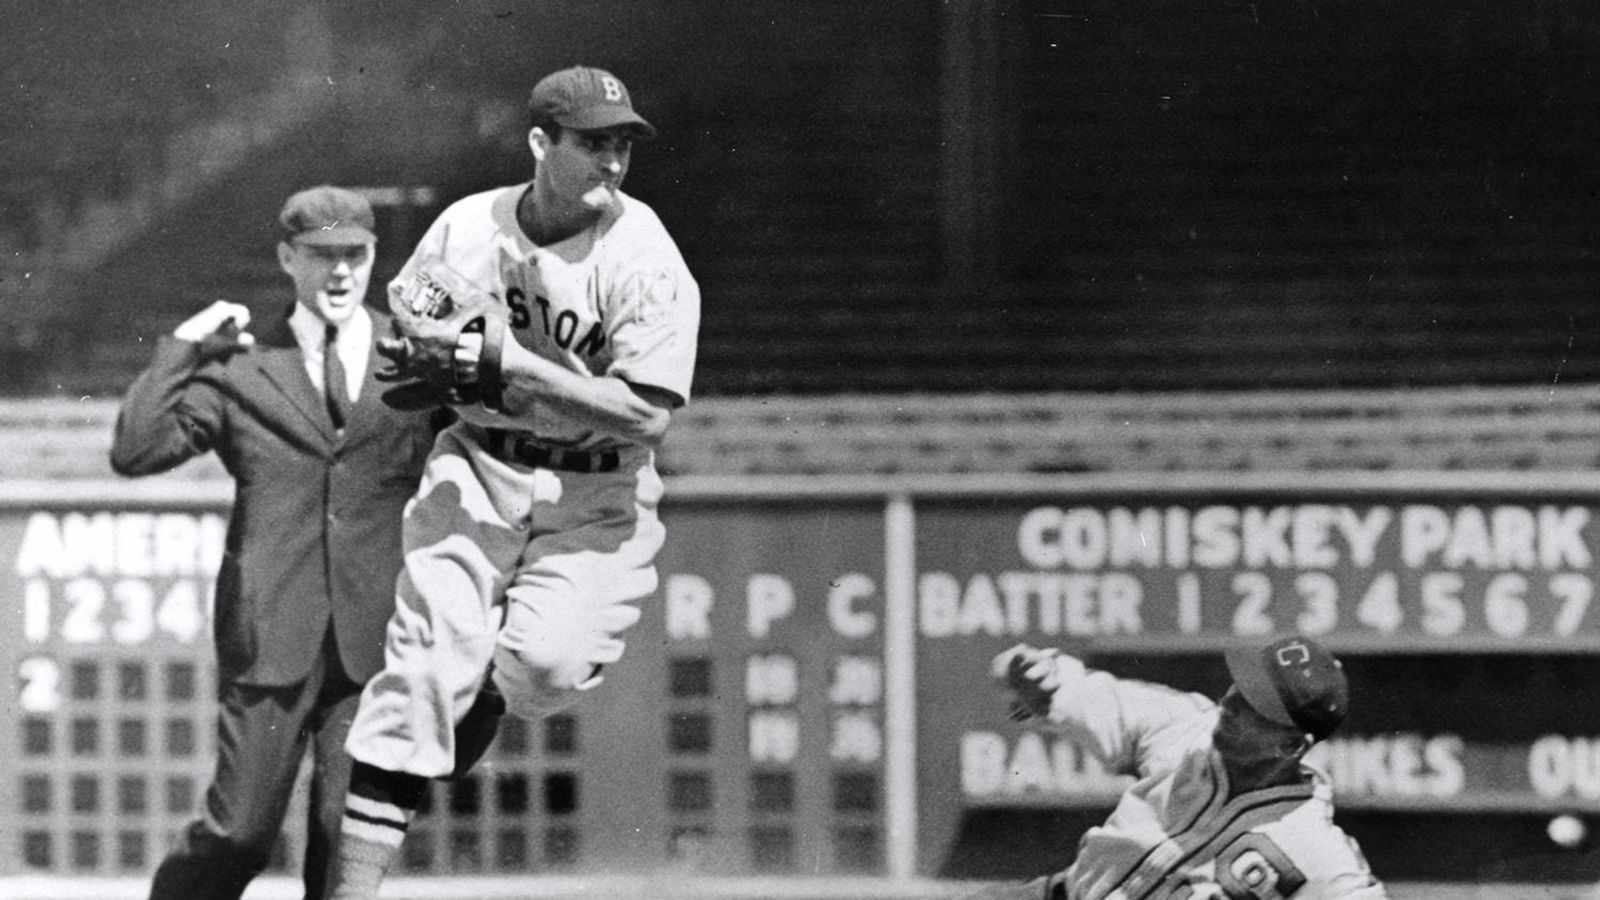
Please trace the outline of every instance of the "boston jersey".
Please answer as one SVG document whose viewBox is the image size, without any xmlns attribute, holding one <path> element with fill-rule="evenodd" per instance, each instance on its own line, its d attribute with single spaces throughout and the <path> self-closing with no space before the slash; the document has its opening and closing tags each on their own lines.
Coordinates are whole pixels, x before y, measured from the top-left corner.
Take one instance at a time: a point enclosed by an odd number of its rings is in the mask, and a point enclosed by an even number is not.
<svg viewBox="0 0 1600 900">
<path fill-rule="evenodd" d="M 506 304 L 511 336 L 532 353 L 579 374 L 612 377 L 665 390 L 680 404 L 688 402 L 696 355 L 700 292 L 676 245 L 652 209 L 620 191 L 616 202 L 595 224 L 559 242 L 545 246 L 534 246 L 516 222 L 516 206 L 528 187 L 525 183 L 468 196 L 449 206 L 428 230 L 393 283 L 402 285 L 415 270 L 454 270 L 445 280 L 462 280 Z M 459 407 L 463 418 L 482 426 L 525 430 L 541 443 L 564 448 L 595 449 L 616 445 L 616 441 L 543 404 L 512 419 L 479 406 Z"/>
</svg>

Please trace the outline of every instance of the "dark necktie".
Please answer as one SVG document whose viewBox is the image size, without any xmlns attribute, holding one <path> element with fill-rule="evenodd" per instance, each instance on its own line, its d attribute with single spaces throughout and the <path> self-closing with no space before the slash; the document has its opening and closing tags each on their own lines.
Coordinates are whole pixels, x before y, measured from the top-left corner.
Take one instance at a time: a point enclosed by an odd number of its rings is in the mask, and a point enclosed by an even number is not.
<svg viewBox="0 0 1600 900">
<path fill-rule="evenodd" d="M 351 402 L 349 395 L 344 367 L 338 351 L 337 340 L 338 330 L 336 326 L 329 325 L 325 330 L 324 363 L 323 373 L 325 384 L 325 393 L 328 411 L 335 429 L 340 430 L 344 428 Z"/>
</svg>

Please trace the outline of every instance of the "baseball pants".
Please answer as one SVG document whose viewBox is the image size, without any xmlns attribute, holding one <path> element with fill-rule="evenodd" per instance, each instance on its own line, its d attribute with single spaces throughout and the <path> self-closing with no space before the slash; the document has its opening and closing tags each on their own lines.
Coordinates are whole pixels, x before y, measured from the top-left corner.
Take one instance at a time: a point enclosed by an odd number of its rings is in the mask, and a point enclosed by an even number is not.
<svg viewBox="0 0 1600 900">
<path fill-rule="evenodd" d="M 611 472 L 574 472 L 535 468 L 497 458 L 484 447 L 481 429 L 462 421 L 441 433 L 403 521 L 405 564 L 397 583 L 396 609 L 387 630 L 384 670 L 367 683 L 347 746 L 353 758 L 382 769 L 433 778 L 448 775 L 454 766 L 454 727 L 472 703 L 490 663 L 509 714 L 533 720 L 565 706 L 602 680 L 597 666 L 619 660 L 625 647 L 619 635 L 641 616 L 633 602 L 656 590 L 654 560 L 665 536 L 656 509 L 663 489 L 648 448 L 620 450 L 620 465 Z"/>
</svg>

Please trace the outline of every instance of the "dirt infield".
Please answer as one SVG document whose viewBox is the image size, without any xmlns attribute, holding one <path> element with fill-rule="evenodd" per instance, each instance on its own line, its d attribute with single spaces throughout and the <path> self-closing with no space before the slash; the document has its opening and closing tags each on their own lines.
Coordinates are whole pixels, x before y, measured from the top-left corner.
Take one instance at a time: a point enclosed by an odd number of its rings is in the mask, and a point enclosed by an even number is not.
<svg viewBox="0 0 1600 900">
<path fill-rule="evenodd" d="M 387 900 L 648 900 L 956 900 L 979 884 L 928 880 L 893 882 L 881 879 L 745 878 L 708 879 L 678 876 L 563 876 L 531 875 L 525 878 L 507 877 L 395 878 L 381 894 Z M 1444 884 L 1390 884 L 1390 900 L 1600 900 L 1600 892 L 1590 885 Z M 139 900 L 145 896 L 148 880 L 140 878 L 83 878 L 17 877 L 0 879 L 0 900 Z M 302 892 L 294 879 L 276 876 L 258 879 L 244 895 L 244 900 L 298 900 Z"/>
</svg>

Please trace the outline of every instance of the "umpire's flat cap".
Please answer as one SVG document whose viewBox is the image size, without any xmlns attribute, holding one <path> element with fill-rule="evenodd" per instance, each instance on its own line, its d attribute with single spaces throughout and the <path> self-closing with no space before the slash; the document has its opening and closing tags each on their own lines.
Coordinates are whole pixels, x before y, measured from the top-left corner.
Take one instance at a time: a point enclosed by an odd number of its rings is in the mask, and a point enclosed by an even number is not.
<svg viewBox="0 0 1600 900">
<path fill-rule="evenodd" d="M 347 189 L 326 185 L 321 185 L 295 193 L 286 202 L 278 218 L 283 240 L 303 244 L 328 245 L 356 245 L 376 242 L 374 213 L 370 204 L 363 196 Z"/>
</svg>

